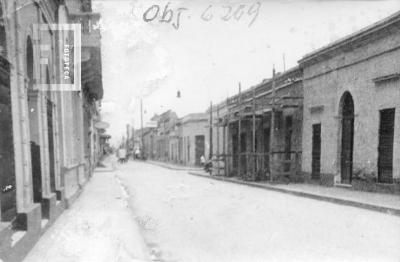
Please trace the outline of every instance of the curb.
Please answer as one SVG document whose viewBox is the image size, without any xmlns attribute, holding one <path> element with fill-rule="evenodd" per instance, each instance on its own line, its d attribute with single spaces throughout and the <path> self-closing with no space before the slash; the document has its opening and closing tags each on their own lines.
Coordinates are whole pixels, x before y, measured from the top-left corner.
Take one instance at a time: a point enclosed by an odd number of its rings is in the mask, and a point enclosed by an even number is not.
<svg viewBox="0 0 400 262">
<path fill-rule="evenodd" d="M 146 161 L 146 163 L 158 166 L 172 170 L 185 171 L 189 172 L 193 172 L 203 170 L 200 168 L 193 168 L 187 167 L 181 166 L 183 167 L 175 167 L 165 164 L 152 161 Z"/>
<path fill-rule="evenodd" d="M 384 213 L 397 216 L 400 216 L 400 209 L 393 208 L 380 206 L 372 204 L 364 203 L 351 200 L 344 199 L 327 196 L 325 196 L 304 192 L 296 191 L 288 189 L 274 187 L 269 185 L 243 181 L 228 179 L 230 178 L 215 176 L 211 176 L 205 175 L 190 171 L 188 171 L 188 175 L 189 174 L 200 177 L 216 180 L 238 184 L 245 185 L 250 187 L 254 187 L 262 189 L 269 190 L 292 195 L 308 198 L 316 200 L 330 202 L 335 204 L 355 207 L 373 211 Z"/>
</svg>

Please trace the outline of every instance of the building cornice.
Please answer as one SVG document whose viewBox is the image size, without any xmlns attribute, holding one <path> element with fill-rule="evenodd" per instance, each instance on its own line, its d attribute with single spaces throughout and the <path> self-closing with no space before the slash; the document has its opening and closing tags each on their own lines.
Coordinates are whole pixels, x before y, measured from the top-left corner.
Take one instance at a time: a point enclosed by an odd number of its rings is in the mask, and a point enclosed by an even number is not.
<svg viewBox="0 0 400 262">
<path fill-rule="evenodd" d="M 328 59 L 333 56 L 338 52 L 341 52 L 353 49 L 364 45 L 391 33 L 389 29 L 390 28 L 398 26 L 400 23 L 400 11 L 390 16 L 354 33 L 337 40 L 304 56 L 303 58 L 298 61 L 301 67 L 307 66 L 324 60 Z"/>
<path fill-rule="evenodd" d="M 43 14 L 46 19 L 48 24 L 52 24 L 56 23 L 55 18 L 55 12 L 56 12 L 59 5 L 60 4 L 59 1 L 43 1 L 35 0 L 36 4 L 40 7 L 40 9 L 43 13 Z M 51 2 L 52 4 L 49 3 Z"/>
</svg>

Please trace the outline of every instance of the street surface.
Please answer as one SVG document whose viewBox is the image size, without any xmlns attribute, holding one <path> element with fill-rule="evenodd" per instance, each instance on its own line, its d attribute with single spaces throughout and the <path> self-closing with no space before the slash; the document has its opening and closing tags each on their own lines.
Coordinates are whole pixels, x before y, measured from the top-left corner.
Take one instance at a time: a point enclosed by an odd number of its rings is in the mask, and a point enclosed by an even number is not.
<svg viewBox="0 0 400 262">
<path fill-rule="evenodd" d="M 284 194 L 246 186 L 217 181 L 190 175 L 183 171 L 171 170 L 141 162 L 130 162 L 124 165 L 120 165 L 117 174 L 129 195 L 131 207 L 154 260 L 171 261 L 346 261 L 400 261 L 400 221 L 399 217 L 351 207 Z"/>
<path fill-rule="evenodd" d="M 45 233 L 23 262 L 104 262 L 165 261 L 198 262 L 276 261 L 400 261 L 400 218 L 396 216 L 294 196 L 276 192 L 189 175 L 186 171 L 175 171 L 146 163 L 131 161 L 125 164 L 116 164 L 116 171 L 111 168 L 98 169 L 80 196 L 70 209 L 66 210 L 50 229 Z"/>
</svg>

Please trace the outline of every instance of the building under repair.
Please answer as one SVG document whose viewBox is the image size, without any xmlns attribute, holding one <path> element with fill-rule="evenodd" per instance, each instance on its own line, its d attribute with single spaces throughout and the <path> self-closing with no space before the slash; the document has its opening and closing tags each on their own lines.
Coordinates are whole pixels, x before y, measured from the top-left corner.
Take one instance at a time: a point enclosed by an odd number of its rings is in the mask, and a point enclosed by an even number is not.
<svg viewBox="0 0 400 262">
<path fill-rule="evenodd" d="M 243 92 L 239 88 L 239 93 L 212 109 L 210 115 L 213 130 L 211 139 L 213 147 L 212 151 L 216 159 L 217 174 L 222 172 L 228 176 L 238 176 L 246 180 L 271 180 L 290 177 L 295 178 L 300 170 L 301 150 L 302 104 L 303 93 L 301 68 L 294 68 L 281 74 L 275 75 L 272 79 L 268 79 L 257 85 Z M 223 168 L 218 166 L 223 164 Z"/>
<path fill-rule="evenodd" d="M 159 160 L 169 160 L 168 152 L 178 152 L 181 155 L 172 157 L 175 163 L 179 156 L 184 156 L 178 163 L 199 165 L 199 161 L 186 161 L 192 157 L 191 145 L 199 147 L 193 152 L 200 152 L 212 162 L 212 175 L 234 176 L 246 180 L 291 181 L 298 182 L 303 181 L 330 186 L 341 186 L 370 191 L 400 192 L 400 166 L 399 127 L 396 123 L 399 118 L 397 111 L 399 104 L 399 67 L 400 11 L 391 16 L 363 29 L 304 56 L 299 62 L 299 66 L 273 75 L 271 79 L 265 79 L 259 84 L 243 91 L 239 84 L 239 93 L 215 105 L 211 104 L 207 111 L 208 120 L 198 121 L 196 128 L 184 130 L 185 118 L 181 119 L 175 128 L 160 121 L 157 129 L 161 141 L 169 139 L 165 126 L 174 131 L 173 151 L 162 151 L 165 156 Z M 199 137 L 196 142 L 189 138 Z"/>
<path fill-rule="evenodd" d="M 301 152 L 302 106 L 302 70 L 297 67 L 282 73 L 280 73 L 245 91 L 239 90 L 238 94 L 217 105 L 211 105 L 207 113 L 190 114 L 182 118 L 178 118 L 175 112 L 168 111 L 154 118 L 157 122 L 157 127 L 145 128 L 144 137 L 145 145 L 144 150 L 151 159 L 166 161 L 193 166 L 201 164 L 201 157 L 212 160 L 214 173 L 221 175 L 236 176 L 249 180 L 297 179 L 300 170 Z"/>
</svg>

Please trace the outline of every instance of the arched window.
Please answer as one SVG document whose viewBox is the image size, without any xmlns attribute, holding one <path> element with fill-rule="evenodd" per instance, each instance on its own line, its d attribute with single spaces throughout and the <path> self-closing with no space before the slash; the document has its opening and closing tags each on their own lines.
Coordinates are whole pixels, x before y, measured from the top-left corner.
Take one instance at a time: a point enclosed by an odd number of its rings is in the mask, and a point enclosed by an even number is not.
<svg viewBox="0 0 400 262">
<path fill-rule="evenodd" d="M 26 53 L 27 71 L 27 75 L 29 83 L 28 82 L 30 90 L 33 86 L 33 47 L 31 38 L 28 36 L 27 42 Z"/>
</svg>

